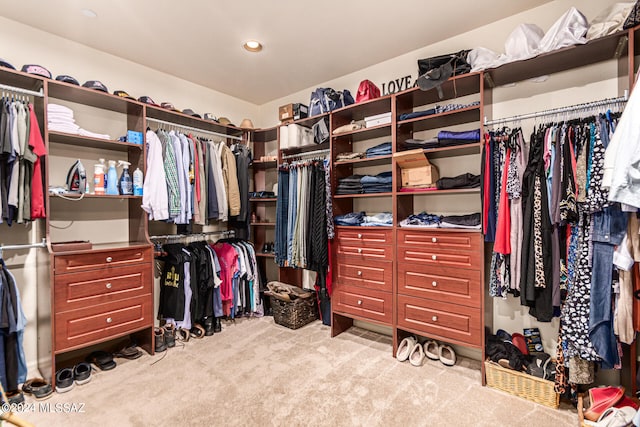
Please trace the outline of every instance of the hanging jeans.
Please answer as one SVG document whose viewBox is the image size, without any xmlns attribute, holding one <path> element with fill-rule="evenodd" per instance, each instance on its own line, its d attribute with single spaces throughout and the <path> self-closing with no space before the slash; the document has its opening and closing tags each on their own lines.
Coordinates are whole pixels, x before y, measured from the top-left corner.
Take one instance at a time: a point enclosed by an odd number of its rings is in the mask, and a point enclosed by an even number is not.
<svg viewBox="0 0 640 427">
<path fill-rule="evenodd" d="M 275 261 L 279 266 L 283 267 L 287 258 L 288 215 L 289 195 L 289 169 L 281 168 L 278 173 L 278 196 L 276 208 L 275 251 Z"/>
</svg>

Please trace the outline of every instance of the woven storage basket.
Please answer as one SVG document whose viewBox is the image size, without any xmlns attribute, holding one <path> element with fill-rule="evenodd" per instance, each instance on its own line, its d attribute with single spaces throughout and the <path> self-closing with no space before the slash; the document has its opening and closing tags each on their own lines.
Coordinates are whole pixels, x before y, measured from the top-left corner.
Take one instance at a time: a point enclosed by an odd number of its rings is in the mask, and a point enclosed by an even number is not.
<svg viewBox="0 0 640 427">
<path fill-rule="evenodd" d="M 509 369 L 504 368 L 492 361 L 485 361 L 486 382 L 488 386 L 492 387 L 543 405 L 553 408 L 558 408 L 559 404 L 559 395 L 554 390 L 554 382 Z"/>
<path fill-rule="evenodd" d="M 270 302 L 275 323 L 291 329 L 297 329 L 317 319 L 318 315 L 315 293 L 306 291 L 296 287 L 278 282 L 271 282 L 267 285 L 270 291 L 264 292 L 270 296 Z M 303 296 L 296 298 L 291 301 L 286 301 L 277 297 L 272 293 L 277 289 Z"/>
</svg>

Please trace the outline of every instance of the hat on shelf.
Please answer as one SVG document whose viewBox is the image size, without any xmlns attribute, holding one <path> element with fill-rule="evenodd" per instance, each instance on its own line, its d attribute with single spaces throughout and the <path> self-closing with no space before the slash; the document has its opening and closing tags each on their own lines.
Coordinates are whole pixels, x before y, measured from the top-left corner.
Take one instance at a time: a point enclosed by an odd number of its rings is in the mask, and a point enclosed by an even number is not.
<svg viewBox="0 0 640 427">
<path fill-rule="evenodd" d="M 162 102 L 160 106 L 163 108 L 177 112 L 179 112 L 179 110 L 175 108 L 175 107 L 172 103 L 166 102 Z"/>
<path fill-rule="evenodd" d="M 218 119 L 211 113 L 204 113 L 203 119 L 216 122 L 218 122 Z"/>
<path fill-rule="evenodd" d="M 86 82 L 81 86 L 88 88 L 101 91 L 107 93 L 108 93 L 108 89 L 107 88 L 104 84 L 99 81 L 93 80 L 91 80 Z"/>
<path fill-rule="evenodd" d="M 54 79 L 57 81 L 59 81 L 76 85 L 77 86 L 79 86 L 80 85 L 78 81 L 74 78 L 72 76 L 66 75 L 59 75 Z"/>
<path fill-rule="evenodd" d="M 0 59 L 0 66 L 8 68 L 15 70 L 15 67 L 13 65 L 1 58 Z"/>
<path fill-rule="evenodd" d="M 246 118 L 244 119 L 243 119 L 239 127 L 243 129 L 254 129 L 254 126 L 251 120 Z"/>
<path fill-rule="evenodd" d="M 31 74 L 32 74 L 51 79 L 52 77 L 51 73 L 45 68 L 39 65 L 33 64 L 26 64 L 22 67 L 21 71 Z"/>
<path fill-rule="evenodd" d="M 218 117 L 218 122 L 223 125 L 232 126 L 236 126 L 234 125 L 233 125 L 229 119 L 225 117 L 220 117 L 219 119 Z"/>
<path fill-rule="evenodd" d="M 186 114 L 195 117 L 200 118 L 202 117 L 191 109 L 189 108 L 182 110 L 183 115 L 184 114 Z"/>
<path fill-rule="evenodd" d="M 114 95 L 135 101 L 135 98 L 129 95 L 126 91 L 121 90 L 117 90 L 113 92 Z"/>
<path fill-rule="evenodd" d="M 138 101 L 144 103 L 155 106 L 159 107 L 159 105 L 154 102 L 150 97 L 146 96 L 142 96 L 138 98 Z"/>
</svg>

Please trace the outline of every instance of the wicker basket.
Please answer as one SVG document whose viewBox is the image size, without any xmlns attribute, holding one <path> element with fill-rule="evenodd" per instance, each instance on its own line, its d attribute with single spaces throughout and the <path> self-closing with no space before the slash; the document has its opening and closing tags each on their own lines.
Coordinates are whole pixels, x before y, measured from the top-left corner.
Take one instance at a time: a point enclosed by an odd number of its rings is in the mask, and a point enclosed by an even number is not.
<svg viewBox="0 0 640 427">
<path fill-rule="evenodd" d="M 559 394 L 554 391 L 554 382 L 509 369 L 504 368 L 496 363 L 491 361 L 485 361 L 486 382 L 488 386 L 492 387 L 543 405 L 553 408 L 558 408 L 559 404 Z"/>
<path fill-rule="evenodd" d="M 315 293 L 309 292 L 296 287 L 278 282 L 270 282 L 268 285 L 269 291 L 265 292 L 270 298 L 271 307 L 275 323 L 295 330 L 317 319 L 318 319 L 318 311 L 316 302 Z M 294 296 L 299 294 L 299 297 L 288 300 L 282 299 L 282 294 L 277 291 L 284 291 L 284 295 L 289 294 Z"/>
</svg>

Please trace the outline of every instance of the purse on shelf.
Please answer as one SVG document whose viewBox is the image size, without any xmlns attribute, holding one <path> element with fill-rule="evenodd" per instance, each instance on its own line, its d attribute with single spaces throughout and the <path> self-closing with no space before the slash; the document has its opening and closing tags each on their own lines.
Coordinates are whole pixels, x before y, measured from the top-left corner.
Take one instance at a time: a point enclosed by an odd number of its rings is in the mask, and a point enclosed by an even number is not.
<svg viewBox="0 0 640 427">
<path fill-rule="evenodd" d="M 360 82 L 356 96 L 356 103 L 362 102 L 380 97 L 380 90 L 374 83 L 367 79 Z"/>
</svg>

